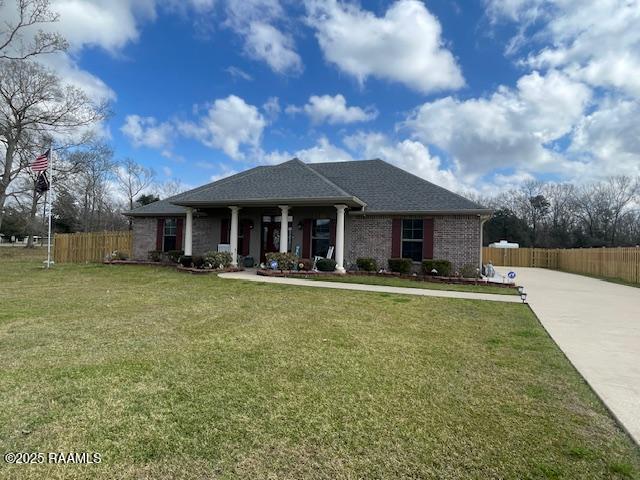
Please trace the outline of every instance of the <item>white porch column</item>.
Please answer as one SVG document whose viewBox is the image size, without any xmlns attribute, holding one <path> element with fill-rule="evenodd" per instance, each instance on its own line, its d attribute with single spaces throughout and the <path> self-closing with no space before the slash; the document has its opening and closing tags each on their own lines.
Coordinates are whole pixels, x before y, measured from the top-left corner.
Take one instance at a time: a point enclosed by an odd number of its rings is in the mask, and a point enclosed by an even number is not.
<svg viewBox="0 0 640 480">
<path fill-rule="evenodd" d="M 238 247 L 238 214 L 240 207 L 236 206 L 229 206 L 232 214 L 231 216 L 230 235 L 230 246 L 232 259 L 231 264 L 232 267 L 237 267 L 238 263 L 237 251 Z"/>
<path fill-rule="evenodd" d="M 288 250 L 288 219 L 289 205 L 278 205 L 281 210 L 281 221 L 280 238 L 279 253 L 286 253 Z"/>
<path fill-rule="evenodd" d="M 193 208 L 186 208 L 185 236 L 184 245 L 184 252 L 185 256 L 192 256 L 192 239 L 193 217 Z"/>
<path fill-rule="evenodd" d="M 340 273 L 345 273 L 344 264 L 344 230 L 345 226 L 344 221 L 345 209 L 348 207 L 345 205 L 334 205 L 337 211 L 335 251 L 336 271 Z"/>
</svg>

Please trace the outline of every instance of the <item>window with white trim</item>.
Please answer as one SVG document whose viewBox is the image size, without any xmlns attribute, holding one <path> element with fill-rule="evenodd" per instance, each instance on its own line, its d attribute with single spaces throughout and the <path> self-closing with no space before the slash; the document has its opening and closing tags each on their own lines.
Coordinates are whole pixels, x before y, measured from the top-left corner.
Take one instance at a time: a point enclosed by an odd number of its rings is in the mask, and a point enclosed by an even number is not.
<svg viewBox="0 0 640 480">
<path fill-rule="evenodd" d="M 176 250 L 177 242 L 177 218 L 166 218 L 164 222 L 163 241 L 163 251 L 166 252 Z"/>
<path fill-rule="evenodd" d="M 402 219 L 402 258 L 409 258 L 417 262 L 422 261 L 423 251 L 423 219 Z"/>
</svg>

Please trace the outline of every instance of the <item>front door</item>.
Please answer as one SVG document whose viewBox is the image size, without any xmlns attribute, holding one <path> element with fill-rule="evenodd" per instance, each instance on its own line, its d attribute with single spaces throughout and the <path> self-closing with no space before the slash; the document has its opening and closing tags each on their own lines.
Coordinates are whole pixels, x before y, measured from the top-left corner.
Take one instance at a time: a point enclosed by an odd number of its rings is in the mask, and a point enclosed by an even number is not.
<svg viewBox="0 0 640 480">
<path fill-rule="evenodd" d="M 280 225 L 273 222 L 264 222 L 262 230 L 263 230 L 262 234 L 263 238 L 261 252 L 261 262 L 266 262 L 266 254 L 279 251 L 279 247 Z"/>
<path fill-rule="evenodd" d="M 262 238 L 261 247 L 261 253 L 260 262 L 266 262 L 266 253 L 279 252 L 280 242 L 280 231 L 281 227 L 280 216 L 263 216 L 262 221 L 262 230 L 261 234 Z M 292 217 L 289 217 L 288 240 L 288 249 L 290 250 L 292 230 L 291 226 L 292 224 Z"/>
</svg>

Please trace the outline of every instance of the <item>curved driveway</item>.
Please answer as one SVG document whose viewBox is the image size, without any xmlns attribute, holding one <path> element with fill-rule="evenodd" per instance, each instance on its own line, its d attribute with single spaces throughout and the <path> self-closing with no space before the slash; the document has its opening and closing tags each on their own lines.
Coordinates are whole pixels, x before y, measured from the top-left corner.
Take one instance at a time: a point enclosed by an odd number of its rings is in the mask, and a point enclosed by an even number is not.
<svg viewBox="0 0 640 480">
<path fill-rule="evenodd" d="M 578 275 L 544 269 L 511 267 L 517 274 L 517 284 L 524 285 L 528 296 L 527 300 L 545 328 L 573 364 L 636 441 L 640 445 L 640 288 L 630 287 Z M 505 266 L 497 269 L 504 272 Z"/>
</svg>

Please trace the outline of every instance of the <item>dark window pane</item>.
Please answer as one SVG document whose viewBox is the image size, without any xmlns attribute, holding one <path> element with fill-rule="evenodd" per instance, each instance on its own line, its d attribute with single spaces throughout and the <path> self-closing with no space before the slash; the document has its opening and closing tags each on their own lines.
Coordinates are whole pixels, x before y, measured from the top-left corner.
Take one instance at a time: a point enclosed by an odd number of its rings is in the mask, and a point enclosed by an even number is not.
<svg viewBox="0 0 640 480">
<path fill-rule="evenodd" d="M 165 236 L 164 238 L 163 247 L 163 251 L 165 252 L 169 251 L 176 250 L 176 236 L 174 235 L 172 236 Z"/>
<path fill-rule="evenodd" d="M 166 220 L 165 218 L 164 229 L 164 235 L 167 236 L 175 236 L 177 232 L 177 219 L 173 218 L 167 218 Z"/>
<path fill-rule="evenodd" d="M 313 221 L 312 238 L 329 238 L 330 234 L 330 219 L 317 219 Z"/>
<path fill-rule="evenodd" d="M 312 239 L 312 247 L 311 252 L 312 256 L 317 256 L 326 257 L 329 247 L 329 239 L 323 239 L 320 238 L 316 239 Z"/>
<path fill-rule="evenodd" d="M 402 238 L 406 240 L 407 239 L 423 239 L 423 221 L 420 219 L 405 219 L 402 224 L 403 230 Z"/>
<path fill-rule="evenodd" d="M 402 258 L 410 258 L 414 261 L 418 262 L 422 260 L 422 246 L 423 246 L 421 241 L 402 241 Z"/>
</svg>

